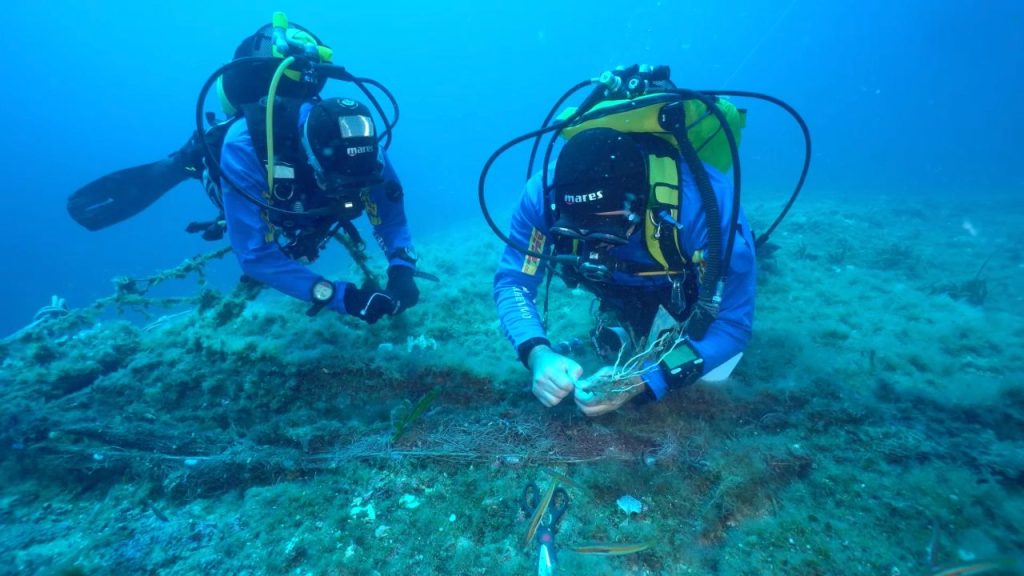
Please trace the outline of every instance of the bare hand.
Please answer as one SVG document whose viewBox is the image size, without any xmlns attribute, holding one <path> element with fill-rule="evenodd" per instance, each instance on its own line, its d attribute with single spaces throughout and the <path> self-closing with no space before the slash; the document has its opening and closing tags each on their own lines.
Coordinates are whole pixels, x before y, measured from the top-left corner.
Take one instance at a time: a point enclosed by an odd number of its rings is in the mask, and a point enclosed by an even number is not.
<svg viewBox="0 0 1024 576">
<path fill-rule="evenodd" d="M 640 376 L 618 380 L 614 379 L 614 369 L 608 366 L 601 369 L 589 378 L 580 380 L 576 384 L 574 397 L 576 403 L 586 416 L 595 417 L 615 410 L 634 397 L 645 390 L 646 385 Z"/>
<path fill-rule="evenodd" d="M 567 357 L 554 352 L 550 347 L 542 345 L 534 348 L 530 353 L 528 362 L 533 374 L 532 392 L 546 406 L 551 407 L 558 404 L 574 390 L 577 380 L 582 376 L 583 370 L 578 363 Z"/>
</svg>

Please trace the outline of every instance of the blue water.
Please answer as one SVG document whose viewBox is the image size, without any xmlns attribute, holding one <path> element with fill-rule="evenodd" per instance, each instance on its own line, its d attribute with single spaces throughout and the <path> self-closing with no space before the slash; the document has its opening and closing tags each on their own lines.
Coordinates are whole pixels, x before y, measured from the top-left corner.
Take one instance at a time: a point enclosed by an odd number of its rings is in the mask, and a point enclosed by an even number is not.
<svg viewBox="0 0 1024 576">
<path fill-rule="evenodd" d="M 66 197 L 76 188 L 113 170 L 156 160 L 178 148 L 191 133 L 196 95 L 209 73 L 230 58 L 238 42 L 282 10 L 335 48 L 336 62 L 385 83 L 399 98 L 402 116 L 391 153 L 407 192 L 407 206 L 413 235 L 423 237 L 455 226 L 483 228 L 476 201 L 476 184 L 483 162 L 501 143 L 538 125 L 554 101 L 570 86 L 615 65 L 637 62 L 669 64 L 680 86 L 762 91 L 786 100 L 803 114 L 813 130 L 815 154 L 806 194 L 883 195 L 924 207 L 949 195 L 1009 195 L 1017 201 L 1006 208 L 1019 211 L 1024 179 L 1017 170 L 1024 116 L 1019 100 L 1024 92 L 1024 4 L 1012 0 L 968 1 L 748 2 L 716 3 L 640 0 L 625 2 L 517 2 L 498 9 L 479 2 L 174 2 L 108 2 L 102 7 L 68 1 L 39 3 L 17 2 L 6 8 L 2 154 L 6 232 L 0 239 L 5 281 L 0 284 L 0 336 L 24 326 L 53 293 L 64 296 L 73 308 L 110 294 L 112 276 L 152 274 L 215 246 L 182 232 L 189 220 L 211 217 L 213 211 L 198 185 L 190 180 L 133 220 L 93 234 L 80 228 L 64 212 Z M 744 102 L 751 110 L 742 148 L 747 201 L 781 200 L 793 183 L 802 153 L 799 133 L 784 114 L 760 104 Z M 489 198 L 500 215 L 519 191 L 525 154 L 521 149 L 499 165 L 489 181 Z M 231 258 L 211 270 L 215 280 L 227 286 L 239 273 Z"/>
</svg>

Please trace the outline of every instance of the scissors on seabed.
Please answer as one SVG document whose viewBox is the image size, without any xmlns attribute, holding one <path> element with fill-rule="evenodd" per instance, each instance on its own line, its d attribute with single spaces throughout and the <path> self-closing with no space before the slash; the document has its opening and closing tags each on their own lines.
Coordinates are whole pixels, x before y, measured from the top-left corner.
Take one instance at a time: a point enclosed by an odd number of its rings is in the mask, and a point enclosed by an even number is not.
<svg viewBox="0 0 1024 576">
<path fill-rule="evenodd" d="M 565 489 L 557 486 L 558 481 L 553 479 L 546 492 L 542 494 L 537 484 L 533 482 L 528 483 L 524 488 L 521 501 L 522 508 L 531 518 L 531 524 L 527 534 L 527 541 L 534 540 L 539 546 L 538 569 L 538 576 L 545 576 L 554 575 L 556 567 L 556 554 L 555 535 L 557 534 L 560 522 L 569 504 L 569 496 Z"/>
</svg>

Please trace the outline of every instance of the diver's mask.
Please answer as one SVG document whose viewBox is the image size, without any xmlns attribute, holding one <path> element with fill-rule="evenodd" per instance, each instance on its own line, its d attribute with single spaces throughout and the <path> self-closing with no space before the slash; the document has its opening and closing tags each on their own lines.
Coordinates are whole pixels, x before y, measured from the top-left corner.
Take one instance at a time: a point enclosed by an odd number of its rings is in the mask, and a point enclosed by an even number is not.
<svg viewBox="0 0 1024 576">
<path fill-rule="evenodd" d="M 556 254 L 573 254 L 575 258 L 562 259 L 563 264 L 570 266 L 579 277 L 592 282 L 606 282 L 610 280 L 615 268 L 616 259 L 611 253 L 611 249 L 628 244 L 630 238 L 637 229 L 637 216 L 627 211 L 594 215 L 599 219 L 582 226 L 576 226 L 564 219 L 558 221 L 548 230 L 555 240 L 554 245 Z"/>
<path fill-rule="evenodd" d="M 617 212 L 611 213 L 596 214 L 587 222 L 575 223 L 560 219 L 549 230 L 551 235 L 564 239 L 577 241 L 593 247 L 600 245 L 619 246 L 628 244 L 630 236 L 635 232 L 640 217 L 627 210 Z"/>
</svg>

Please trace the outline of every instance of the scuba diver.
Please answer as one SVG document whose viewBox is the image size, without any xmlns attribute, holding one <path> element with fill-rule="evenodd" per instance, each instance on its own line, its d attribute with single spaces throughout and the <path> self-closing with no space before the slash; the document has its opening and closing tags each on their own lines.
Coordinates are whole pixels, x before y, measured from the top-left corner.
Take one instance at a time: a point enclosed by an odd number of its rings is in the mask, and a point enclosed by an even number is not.
<svg viewBox="0 0 1024 576">
<path fill-rule="evenodd" d="M 178 183 L 190 177 L 200 179 L 220 214 L 212 221 L 191 223 L 187 229 L 211 240 L 221 239 L 226 232 L 244 274 L 287 295 L 312 304 L 307 313 L 312 316 L 325 308 L 373 324 L 384 316 L 395 316 L 416 305 L 420 294 L 414 276 L 431 277 L 416 271 L 416 259 L 404 209 L 403 190 L 386 152 L 398 111 L 394 98 L 382 85 L 368 78 L 359 78 L 332 63 L 332 51 L 307 29 L 289 22 L 279 11 L 271 22 L 240 42 L 232 61 L 214 72 L 201 90 L 196 112 L 197 131 L 184 147 L 161 162 L 123 170 L 100 179 L 73 193 L 67 207 L 74 219 L 94 231 L 137 214 Z M 307 267 L 333 239 L 346 246 L 367 277 L 363 284 L 324 278 Z M 388 262 L 386 286 L 381 287 L 366 265 L 365 244 L 352 221 L 366 213 Z M 383 121 L 386 129 L 379 131 L 370 106 L 353 98 L 321 98 L 320 93 L 329 78 L 341 80 L 358 86 Z M 204 113 L 205 100 L 214 83 L 227 119 L 219 121 L 212 113 Z M 395 114 L 390 122 L 368 85 L 375 86 L 389 98 Z"/>
<path fill-rule="evenodd" d="M 756 247 L 762 245 L 789 209 L 804 180 L 810 156 L 810 135 L 798 114 L 779 100 L 754 93 L 727 93 L 767 99 L 787 109 L 799 121 L 807 143 L 804 171 L 788 205 L 767 233 L 756 239 L 740 206 L 738 140 L 747 113 L 715 93 L 679 89 L 670 80 L 668 67 L 633 66 L 604 73 L 600 78 L 578 84 L 557 102 L 541 129 L 516 138 L 497 150 L 485 166 L 480 185 L 481 208 L 492 230 L 507 244 L 494 277 L 493 294 L 502 328 L 532 376 L 532 391 L 544 406 L 553 407 L 572 394 L 582 412 L 593 417 L 614 410 L 641 393 L 654 400 L 700 379 L 725 380 L 738 362 L 752 334 L 756 286 Z M 585 379 L 581 365 L 550 343 L 546 334 L 546 299 L 543 315 L 537 309 L 536 298 L 546 275 L 548 284 L 557 273 L 570 288 L 582 288 L 596 295 L 595 326 L 592 336 L 598 355 L 609 364 Z M 484 199 L 485 176 L 495 159 L 515 144 L 534 139 L 526 187 L 512 216 L 509 235 L 505 236 L 489 216 Z M 552 123 L 556 111 L 574 91 L 597 85 L 581 106 L 567 109 Z M 552 134 L 540 170 L 533 174 L 533 159 L 545 134 Z M 555 161 L 550 162 L 557 139 L 565 139 Z"/>
</svg>

